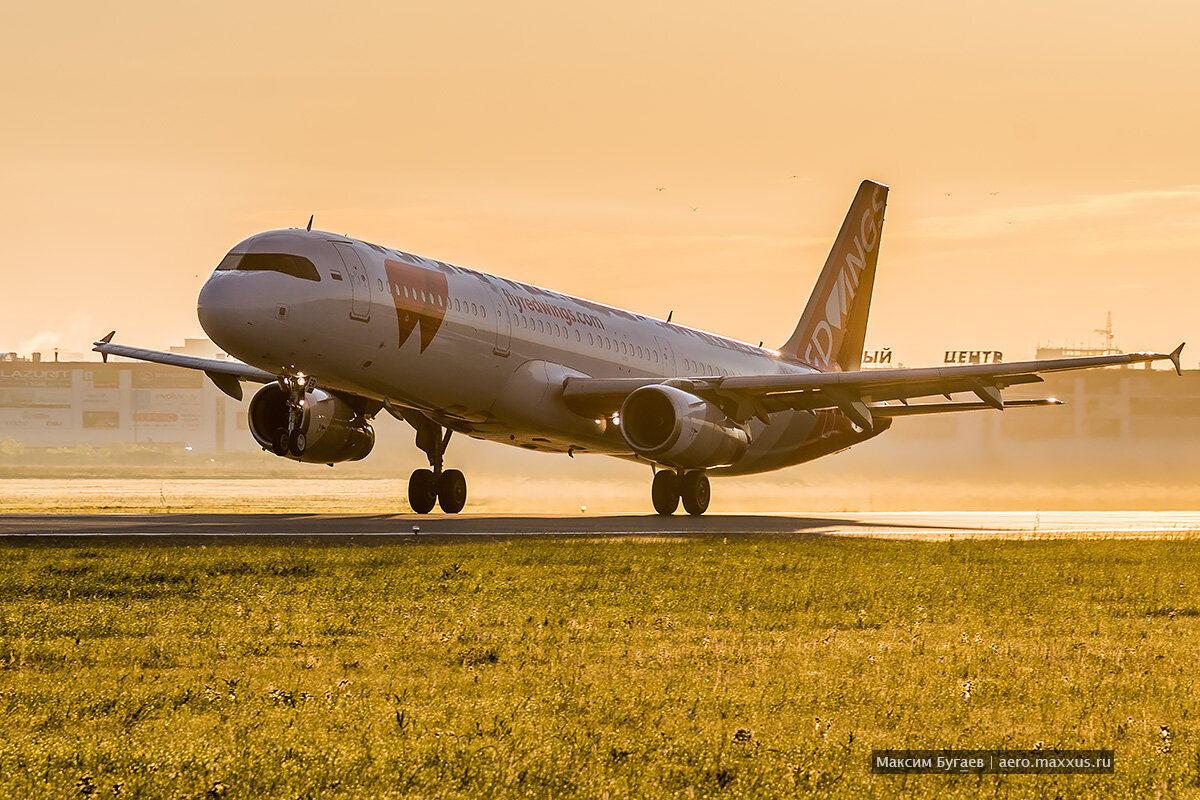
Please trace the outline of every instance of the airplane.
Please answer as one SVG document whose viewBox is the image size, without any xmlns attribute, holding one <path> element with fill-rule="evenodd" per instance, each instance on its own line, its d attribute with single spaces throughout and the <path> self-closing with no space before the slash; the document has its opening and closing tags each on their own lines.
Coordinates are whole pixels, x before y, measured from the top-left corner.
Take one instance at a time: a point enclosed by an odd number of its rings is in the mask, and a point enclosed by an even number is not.
<svg viewBox="0 0 1200 800">
<path fill-rule="evenodd" d="M 703 514 L 711 501 L 709 476 L 744 475 L 786 468 L 843 450 L 885 432 L 897 416 L 1055 405 L 1056 399 L 1004 400 L 1002 389 L 1042 381 L 1040 373 L 1169 360 L 1179 373 L 1182 343 L 1175 351 L 921 368 L 860 368 L 888 191 L 888 186 L 867 179 L 859 187 L 793 334 L 777 351 L 504 278 L 312 228 L 265 231 L 237 244 L 218 265 L 199 293 L 197 312 L 204 331 L 233 360 L 207 359 L 116 344 L 111 333 L 93 344 L 99 353 L 202 370 L 222 391 L 240 401 L 243 381 L 262 385 L 248 404 L 249 432 L 261 447 L 293 461 L 328 464 L 364 459 L 374 446 L 373 421 L 383 411 L 412 426 L 430 467 L 413 471 L 407 486 L 413 512 L 459 513 L 466 504 L 467 484 L 462 471 L 445 468 L 446 449 L 454 433 L 542 452 L 607 455 L 641 462 L 652 468 L 651 501 L 658 514 Z"/>
</svg>

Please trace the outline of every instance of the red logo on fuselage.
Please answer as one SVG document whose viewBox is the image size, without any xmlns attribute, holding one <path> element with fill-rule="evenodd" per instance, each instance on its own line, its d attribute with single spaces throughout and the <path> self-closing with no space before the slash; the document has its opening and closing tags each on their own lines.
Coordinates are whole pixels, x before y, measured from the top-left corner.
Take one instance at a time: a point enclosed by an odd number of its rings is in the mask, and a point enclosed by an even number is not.
<svg viewBox="0 0 1200 800">
<path fill-rule="evenodd" d="M 424 352 L 440 328 L 449 303 L 447 278 L 445 274 L 437 270 L 424 268 L 387 258 L 384 263 L 396 309 L 398 324 L 398 348 L 403 346 L 416 327 L 420 328 L 420 352 Z"/>
</svg>

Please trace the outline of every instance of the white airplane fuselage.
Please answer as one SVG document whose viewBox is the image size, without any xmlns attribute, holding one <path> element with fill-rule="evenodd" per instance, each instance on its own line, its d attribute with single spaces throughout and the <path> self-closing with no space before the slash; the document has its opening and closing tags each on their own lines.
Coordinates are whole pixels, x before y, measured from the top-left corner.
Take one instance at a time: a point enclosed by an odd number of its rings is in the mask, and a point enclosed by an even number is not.
<svg viewBox="0 0 1200 800">
<path fill-rule="evenodd" d="M 611 417 L 596 419 L 571 411 L 561 394 L 568 377 L 613 378 L 810 374 L 816 370 L 763 348 L 522 283 L 324 232 L 288 230 L 254 235 L 231 250 L 232 268 L 218 268 L 204 285 L 198 300 L 199 319 L 208 336 L 229 354 L 268 373 L 316 375 L 322 388 L 422 412 L 446 427 L 479 438 L 547 452 L 586 452 L 638 458 Z M 769 425 L 757 419 L 748 422 L 749 446 L 736 461 L 712 471 L 727 474 L 761 472 L 807 461 L 852 445 L 886 429 L 888 420 L 868 432 L 858 430 L 837 410 L 779 412 L 771 416 Z M 312 264 L 294 274 L 266 269 L 237 269 L 235 256 L 252 253 L 293 255 Z"/>
</svg>

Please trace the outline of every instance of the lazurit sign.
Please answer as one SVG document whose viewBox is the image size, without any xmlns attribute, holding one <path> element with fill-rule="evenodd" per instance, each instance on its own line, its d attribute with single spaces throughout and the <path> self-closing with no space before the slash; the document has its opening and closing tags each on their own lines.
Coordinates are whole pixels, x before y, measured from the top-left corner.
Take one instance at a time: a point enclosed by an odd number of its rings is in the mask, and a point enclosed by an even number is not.
<svg viewBox="0 0 1200 800">
<path fill-rule="evenodd" d="M 8 367 L 0 368 L 0 386 L 24 387 L 29 388 L 69 388 L 72 384 L 72 377 L 71 370 L 65 369 L 58 369 L 31 366 L 27 367 Z"/>
</svg>

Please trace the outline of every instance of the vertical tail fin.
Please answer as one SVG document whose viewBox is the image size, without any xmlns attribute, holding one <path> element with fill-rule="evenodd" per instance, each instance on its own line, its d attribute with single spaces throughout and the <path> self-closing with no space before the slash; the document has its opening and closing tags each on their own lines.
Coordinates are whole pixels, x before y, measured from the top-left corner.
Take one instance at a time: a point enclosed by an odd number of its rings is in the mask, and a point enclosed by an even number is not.
<svg viewBox="0 0 1200 800">
<path fill-rule="evenodd" d="M 888 190 L 887 186 L 867 180 L 862 182 L 847 214 L 806 307 L 793 334 L 780 350 L 785 357 L 798 360 L 822 371 L 851 371 L 860 367 Z"/>
</svg>

